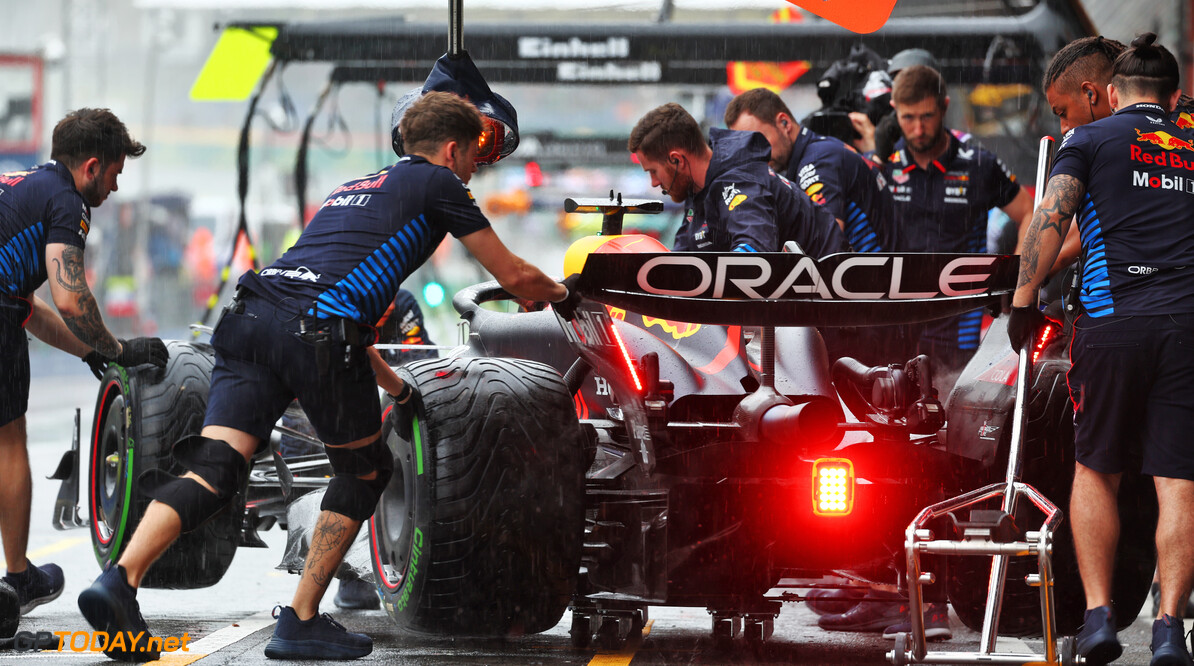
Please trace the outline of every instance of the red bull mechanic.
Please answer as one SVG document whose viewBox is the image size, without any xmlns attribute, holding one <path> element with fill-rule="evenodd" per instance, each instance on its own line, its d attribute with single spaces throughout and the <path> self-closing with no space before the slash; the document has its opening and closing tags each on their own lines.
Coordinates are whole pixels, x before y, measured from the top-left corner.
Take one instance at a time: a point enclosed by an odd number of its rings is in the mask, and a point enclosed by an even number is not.
<svg viewBox="0 0 1194 666">
<path fill-rule="evenodd" d="M 1121 655 L 1111 597 L 1113 565 L 1119 526 L 1116 497 L 1122 472 L 1136 459 L 1142 459 L 1141 471 L 1154 477 L 1160 511 L 1156 536 L 1161 597 L 1152 635 L 1153 666 L 1194 664 L 1185 645 L 1181 616 L 1194 576 L 1194 462 L 1188 440 L 1194 419 L 1194 289 L 1194 151 L 1182 146 L 1184 133 L 1170 117 L 1180 95 L 1178 64 L 1151 32 L 1136 39 L 1115 61 L 1106 97 L 1114 115 L 1070 130 L 1063 139 L 1045 193 L 1026 236 L 1009 329 L 1012 344 L 1018 350 L 1030 342 L 1043 317 L 1031 300 L 1052 266 L 1075 213 L 1081 241 L 1082 266 L 1081 315 L 1075 323 L 1068 380 L 1074 406 L 1076 465 L 1069 512 L 1087 605 L 1084 625 L 1077 638 L 1077 649 L 1089 664 L 1106 664 Z"/>
<path fill-rule="evenodd" d="M 301 577 L 291 605 L 277 610 L 277 625 L 264 653 L 271 659 L 353 659 L 370 654 L 373 640 L 318 613 L 319 603 L 362 523 L 370 517 L 391 475 L 394 457 L 380 435 L 379 384 L 400 404 L 416 398 L 413 388 L 398 378 L 373 347 L 373 326 L 391 303 L 402 281 L 421 265 L 448 234 L 456 237 L 509 292 L 525 299 L 560 302 L 568 298 L 569 290 L 511 253 L 493 231 L 466 186 L 475 170 L 485 125 L 476 107 L 456 94 L 434 91 L 422 94 L 399 118 L 404 154 L 389 168 L 348 182 L 333 191 L 292 248 L 267 269 L 242 275 L 236 299 L 224 312 L 211 338 L 216 354 L 203 432 L 176 443 L 173 456 L 189 471 L 181 478 L 164 473 L 140 480 L 143 491 L 154 499 L 117 564 L 109 568 L 79 598 L 79 607 L 92 626 L 109 634 L 149 632 L 136 599 L 136 589 L 149 566 L 183 532 L 194 530 L 224 508 L 246 481 L 248 462 L 292 400 L 297 399 L 321 439 L 334 473 L 325 492 Z M 120 659 L 150 658 L 157 655 L 122 653 L 110 648 L 106 653 Z"/>
<path fill-rule="evenodd" d="M 707 143 L 696 120 L 678 104 L 668 103 L 649 112 L 638 121 L 629 138 L 628 147 L 651 178 L 651 185 L 685 206 L 685 216 L 673 244 L 674 251 L 779 252 L 787 241 L 795 241 L 806 254 L 819 258 L 845 249 L 844 235 L 830 213 L 814 205 L 806 195 L 794 189 L 792 183 L 768 166 L 772 150 L 765 137 L 753 132 L 737 132 L 715 128 L 710 130 L 711 145 Z"/>
<path fill-rule="evenodd" d="M 893 218 L 898 230 L 899 245 L 895 250 L 917 252 L 986 252 L 988 211 L 1000 207 L 1022 229 L 1032 215 L 1032 199 L 999 158 L 979 146 L 959 140 L 943 123 L 949 103 L 944 82 L 937 70 L 918 64 L 903 69 L 895 79 L 892 102 L 903 135 L 883 167 L 893 195 Z M 961 316 L 926 324 L 918 340 L 919 353 L 929 354 L 935 364 L 935 386 L 946 395 L 951 387 L 942 384 L 941 377 L 954 374 L 961 369 L 977 349 L 981 333 L 982 311 L 975 311 Z"/>
<path fill-rule="evenodd" d="M 91 226 L 91 208 L 101 205 L 114 190 L 127 157 L 140 157 L 146 148 L 131 137 L 123 123 L 107 109 L 80 109 L 70 113 L 54 127 L 50 162 L 26 170 L 0 174 L 0 528 L 7 571 L 4 580 L 17 592 L 21 615 L 60 596 L 64 583 L 63 571 L 55 564 L 34 565 L 26 559 L 32 482 L 27 449 L 25 421 L 31 380 L 27 333 L 86 361 L 98 377 L 110 359 L 126 367 L 146 363 L 165 366 L 168 354 L 164 344 L 157 338 L 118 339 L 106 328 L 85 277 L 84 248 Z M 48 281 L 54 308 L 33 293 Z"/>
<path fill-rule="evenodd" d="M 874 252 L 889 251 L 895 247 L 894 229 L 890 222 L 891 196 L 882 173 L 872 162 L 838 139 L 822 136 L 800 126 L 785 103 L 776 93 L 764 88 L 757 88 L 738 95 L 728 104 L 724 117 L 726 125 L 731 130 L 759 132 L 767 138 L 771 146 L 770 166 L 804 191 L 814 203 L 828 209 L 834 216 L 851 246 L 856 252 Z"/>
</svg>

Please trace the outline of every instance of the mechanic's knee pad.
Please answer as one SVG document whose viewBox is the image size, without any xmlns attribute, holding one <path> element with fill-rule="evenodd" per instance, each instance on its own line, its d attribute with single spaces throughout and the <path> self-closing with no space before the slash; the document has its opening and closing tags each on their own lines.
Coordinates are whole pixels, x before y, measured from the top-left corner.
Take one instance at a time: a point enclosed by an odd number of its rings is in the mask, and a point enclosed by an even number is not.
<svg viewBox="0 0 1194 666">
<path fill-rule="evenodd" d="M 224 508 L 241 489 L 247 480 L 249 466 L 242 455 L 223 441 L 195 435 L 182 439 L 174 445 L 173 453 L 175 458 L 183 467 L 199 476 L 214 489 L 214 493 L 193 479 L 177 477 L 161 469 L 148 470 L 137 479 L 142 493 L 174 509 L 180 515 L 182 533 L 193 531 Z"/>
<path fill-rule="evenodd" d="M 367 520 L 372 514 L 392 475 L 393 457 L 389 447 L 379 438 L 369 444 L 353 449 L 325 446 L 329 461 L 335 473 L 329 484 L 320 509 L 334 512 L 360 522 Z M 375 478 L 367 480 L 360 477 L 376 471 Z"/>
</svg>

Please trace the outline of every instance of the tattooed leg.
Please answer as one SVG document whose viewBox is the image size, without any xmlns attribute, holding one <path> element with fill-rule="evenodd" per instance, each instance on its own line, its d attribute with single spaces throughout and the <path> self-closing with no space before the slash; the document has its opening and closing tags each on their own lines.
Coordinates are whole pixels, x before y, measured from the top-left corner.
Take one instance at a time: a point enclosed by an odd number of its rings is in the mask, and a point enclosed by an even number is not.
<svg viewBox="0 0 1194 666">
<path fill-rule="evenodd" d="M 317 615 L 319 603 L 353 541 L 362 523 L 330 511 L 321 511 L 313 532 L 308 554 L 300 582 L 292 603 L 292 606 L 300 620 L 305 620 Z"/>
</svg>

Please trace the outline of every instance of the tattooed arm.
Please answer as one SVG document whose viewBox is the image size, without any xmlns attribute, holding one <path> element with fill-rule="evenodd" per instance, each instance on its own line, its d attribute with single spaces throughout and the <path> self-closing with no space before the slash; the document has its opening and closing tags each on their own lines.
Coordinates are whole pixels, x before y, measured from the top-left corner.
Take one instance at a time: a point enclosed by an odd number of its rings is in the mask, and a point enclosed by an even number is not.
<svg viewBox="0 0 1194 666">
<path fill-rule="evenodd" d="M 80 341 L 67 327 L 64 321 L 50 305 L 35 295 L 31 299 L 32 311 L 26 326 L 27 331 L 44 342 L 73 355 L 82 357 L 93 350 L 90 346 Z"/>
<path fill-rule="evenodd" d="M 1012 301 L 1013 307 L 1023 307 L 1031 304 L 1036 291 L 1046 278 L 1059 252 L 1073 217 L 1085 192 L 1085 185 L 1074 176 L 1059 174 L 1050 178 L 1039 208 L 1035 212 L 1022 245 L 1018 286 Z"/>
<path fill-rule="evenodd" d="M 82 248 L 60 243 L 49 243 L 46 249 L 46 264 L 49 283 L 54 302 L 67 328 L 79 340 L 109 359 L 115 359 L 121 352 L 121 345 L 107 329 L 100 314 L 98 305 L 85 280 Z"/>
</svg>

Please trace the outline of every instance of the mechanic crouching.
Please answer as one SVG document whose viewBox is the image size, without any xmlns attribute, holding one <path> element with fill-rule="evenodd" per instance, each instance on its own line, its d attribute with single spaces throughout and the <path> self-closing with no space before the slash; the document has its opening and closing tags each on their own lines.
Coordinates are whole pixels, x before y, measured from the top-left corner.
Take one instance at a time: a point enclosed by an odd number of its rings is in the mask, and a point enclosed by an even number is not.
<svg viewBox="0 0 1194 666">
<path fill-rule="evenodd" d="M 845 249 L 845 239 L 832 214 L 816 206 L 788 180 L 769 167 L 771 147 L 765 137 L 757 133 L 710 129 L 711 144 L 707 143 L 696 120 L 678 104 L 668 103 L 645 114 L 632 130 L 627 147 L 650 176 L 652 187 L 659 187 L 664 195 L 685 206 L 685 216 L 674 240 L 673 251 L 750 252 L 779 252 L 787 241 L 795 241 L 806 254 L 819 258 Z"/>
<path fill-rule="evenodd" d="M 405 278 L 423 264 L 448 233 L 453 234 L 510 293 L 533 301 L 565 301 L 569 290 L 511 253 L 495 234 L 468 189 L 486 126 L 475 105 L 448 92 L 426 92 L 402 113 L 393 139 L 405 148 L 396 164 L 335 189 L 291 249 L 259 274 L 249 271 L 241 277 L 236 298 L 223 314 L 211 338 L 216 355 L 203 433 L 180 441 L 174 448 L 175 458 L 190 471 L 180 478 L 164 473 L 141 481 L 145 493 L 154 498 L 121 558 L 78 597 L 81 611 L 96 630 L 149 634 L 136 599 L 137 587 L 148 568 L 182 532 L 194 530 L 222 509 L 244 485 L 253 454 L 267 442 L 274 424 L 292 400 L 297 399 L 323 443 L 333 471 L 311 539 L 308 556 L 291 606 L 275 609 L 276 629 L 264 652 L 271 659 L 352 659 L 370 654 L 373 640 L 317 613 L 320 601 L 362 523 L 371 516 L 392 472 L 393 456 L 380 435 L 379 384 L 401 404 L 417 398 L 374 349 L 371 324 L 380 318 Z M 155 658 L 157 654 L 108 651 L 110 657 L 129 660 Z"/>
<path fill-rule="evenodd" d="M 1008 335 L 1017 350 L 1029 344 L 1043 320 L 1034 296 L 1055 260 L 1073 217 L 1077 212 L 1083 271 L 1080 301 L 1083 313 L 1074 325 L 1068 386 L 1074 403 L 1076 464 L 1069 515 L 1088 609 L 1076 646 L 1088 664 L 1106 664 L 1122 654 L 1111 597 L 1112 574 L 1119 524 L 1116 498 L 1122 473 L 1134 456 L 1142 456 L 1141 473 L 1153 475 L 1160 509 L 1156 538 L 1161 597 L 1151 639 L 1152 665 L 1194 665 L 1186 646 L 1181 615 L 1194 579 L 1194 453 L 1187 440 L 1194 424 L 1194 281 L 1189 273 L 1194 263 L 1194 185 L 1187 157 L 1194 157 L 1194 140 L 1169 118 L 1180 95 L 1178 65 L 1172 54 L 1146 33 L 1115 59 L 1107 97 L 1113 115 L 1070 130 L 1062 141 L 1043 199 L 1025 239 Z"/>
</svg>

